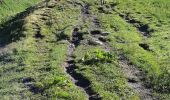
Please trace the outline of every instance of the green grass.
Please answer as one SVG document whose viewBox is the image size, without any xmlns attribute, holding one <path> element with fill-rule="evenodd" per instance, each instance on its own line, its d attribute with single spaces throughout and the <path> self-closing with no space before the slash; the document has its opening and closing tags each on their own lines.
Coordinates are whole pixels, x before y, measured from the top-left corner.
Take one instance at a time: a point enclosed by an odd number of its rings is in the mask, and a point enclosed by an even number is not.
<svg viewBox="0 0 170 100">
<path fill-rule="evenodd" d="M 71 8 L 73 9 L 65 8 L 66 12 L 59 11 L 58 6 L 65 6 L 64 2 L 62 2 L 50 12 L 48 14 L 47 20 L 43 21 L 40 19 L 33 19 L 35 18 L 41 16 L 37 14 L 43 13 L 44 9 L 40 9 L 36 11 L 32 14 L 24 19 L 25 21 L 23 28 L 18 34 L 24 34 L 24 37 L 21 37 L 17 40 L 13 41 L 13 38 L 9 38 L 9 36 L 4 37 L 4 40 L 12 42 L 9 46 L 7 51 L 5 51 L 5 54 L 1 55 L 1 74 L 0 78 L 1 82 L 0 93 L 1 99 L 13 99 L 11 98 L 20 99 L 51 99 L 56 99 L 63 100 L 67 99 L 72 100 L 85 100 L 86 96 L 79 88 L 74 85 L 69 77 L 64 70 L 64 63 L 67 56 L 67 52 L 68 42 L 61 39 L 61 41 L 56 41 L 60 38 L 56 35 L 61 33 L 58 31 L 64 30 L 63 34 L 67 34 L 67 32 L 71 32 L 68 27 L 65 29 L 65 26 L 69 26 L 73 24 L 76 20 L 78 13 L 76 8 Z M 23 80 L 26 78 L 31 78 L 31 82 L 27 82 L 32 84 L 35 89 L 39 91 L 32 91 L 31 86 L 24 85 Z M 36 33 L 37 26 L 39 27 L 41 34 L 45 36 L 43 39 L 36 38 L 34 37 Z M 75 12 L 73 18 L 69 18 L 71 20 L 65 20 L 70 16 L 65 16 L 65 13 L 69 13 L 71 11 Z M 7 31 L 6 35 L 17 34 L 17 28 L 14 27 L 11 34 L 11 30 Z M 57 24 L 62 20 L 65 24 Z M 53 22 L 50 21 L 53 20 Z"/>
<path fill-rule="evenodd" d="M 0 24 L 2 24 L 13 17 L 18 13 L 22 12 L 27 8 L 31 6 L 36 4 L 37 3 L 41 1 L 42 0 L 16 0 L 18 1 L 14 0 L 3 0 L 3 2 L 4 3 L 0 4 L 0 14 L 1 12 L 0 17 Z"/>
<path fill-rule="evenodd" d="M 133 25 L 129 24 L 123 19 L 119 17 L 117 13 L 113 12 L 113 14 L 107 15 L 103 15 L 102 20 L 103 21 L 104 29 L 108 30 L 113 33 L 110 35 L 111 39 L 111 43 L 113 47 L 117 49 L 117 52 L 122 53 L 134 64 L 140 68 L 147 73 L 146 80 L 146 82 L 150 84 L 150 85 L 157 93 L 162 95 L 162 99 L 166 99 L 170 98 L 170 97 L 165 94 L 168 94 L 170 88 L 169 73 L 170 64 L 168 59 L 170 58 L 169 53 L 170 53 L 168 36 L 169 37 L 168 27 L 169 25 L 168 21 L 169 11 L 169 7 L 166 5 L 170 4 L 164 0 L 154 0 L 148 1 L 146 0 L 142 1 L 138 0 L 134 1 L 129 0 L 123 1 L 124 0 L 120 0 L 118 1 L 114 1 L 114 4 L 118 4 L 113 8 L 118 12 L 127 15 L 128 15 L 129 19 L 136 19 L 134 20 L 141 22 L 144 26 L 146 23 L 149 27 L 149 29 L 153 29 L 154 31 L 155 32 L 151 33 L 151 37 L 146 39 L 136 30 Z M 148 44 L 151 51 L 144 50 L 144 49 L 139 46 L 139 43 L 144 43 Z"/>
<path fill-rule="evenodd" d="M 82 1 L 89 3 L 91 6 L 91 14 L 97 15 L 102 25 L 101 29 L 110 33 L 107 37 L 112 48 L 111 55 L 113 55 L 112 59 L 107 59 L 100 54 L 96 55 L 95 53 L 96 49 L 104 51 L 102 47 L 98 45 L 96 46 L 80 44 L 76 49 L 74 53 L 77 67 L 76 72 L 81 74 L 91 82 L 91 88 L 101 96 L 105 100 L 118 100 L 122 99 L 133 100 L 138 100 L 140 95 L 128 86 L 126 77 L 118 63 L 118 58 L 119 54 L 123 54 L 130 62 L 146 73 L 145 79 L 145 83 L 154 89 L 154 95 L 159 95 L 161 99 L 165 100 L 170 98 L 169 89 L 170 91 L 170 61 L 169 63 L 170 55 L 169 38 L 170 40 L 169 26 L 170 6 L 169 8 L 170 2 L 166 0 L 113 0 L 107 0 L 107 3 L 104 8 L 105 13 L 100 13 L 98 9 L 99 5 L 93 0 L 75 0 L 74 2 L 84 3 Z M 72 82 L 68 74 L 64 70 L 64 66 L 67 56 L 68 42 L 64 39 L 71 39 L 71 34 L 74 28 L 81 25 L 82 30 L 80 30 L 84 35 L 84 39 L 82 42 L 86 42 L 85 40 L 89 40 L 89 30 L 92 30 L 92 18 L 87 19 L 84 24 L 81 15 L 81 7 L 62 0 L 55 5 L 57 6 L 49 10 L 44 7 L 33 12 L 24 19 L 19 19 L 10 25 L 5 26 L 0 35 L 0 42 L 4 47 L 0 49 L 0 97 L 5 100 L 12 99 L 35 99 L 83 100 L 87 99 L 85 93 Z M 21 0 L 17 1 L 5 0 L 5 3 L 0 5 L 0 24 L 3 24 L 18 13 L 23 11 L 32 5 L 34 5 L 40 0 Z M 144 38 L 136 28 L 138 24 L 132 25 L 127 22 L 119 16 L 117 12 L 125 15 L 127 14 L 130 19 L 134 19 L 145 25 L 146 24 L 149 26 L 149 30 L 154 30 L 149 38 Z M 37 91 L 32 91 L 29 86 L 26 86 L 22 80 L 26 78 L 31 78 L 31 82 L 30 82 Z M 149 45 L 150 52 L 139 46 L 139 43 L 145 43 Z M 37 28 L 44 37 L 43 39 L 35 38 L 35 34 L 37 33 Z M 113 7 L 114 11 L 110 7 L 111 4 L 117 4 Z M 102 60 L 92 61 L 97 57 Z M 84 63 L 86 61 L 94 63 Z M 44 14 L 46 16 L 40 16 Z M 73 2 L 72 0 L 67 1 Z"/>
<path fill-rule="evenodd" d="M 107 63 L 108 62 L 92 61 L 94 58 L 89 59 L 87 65 L 86 62 L 85 64 L 86 60 L 81 62 L 81 63 L 77 63 L 78 68 L 76 69 L 78 73 L 80 73 L 85 76 L 88 80 L 90 80 L 92 88 L 95 92 L 99 93 L 103 100 L 113 100 L 111 99 L 117 100 L 121 99 L 134 100 L 139 100 L 138 94 L 135 93 L 132 89 L 128 87 L 127 82 L 127 81 L 122 73 L 122 72 L 119 66 L 118 65 L 116 58 L 112 57 L 114 58 L 110 58 L 114 61 L 113 62 Z M 84 45 L 80 45 L 75 52 L 75 57 L 76 55 L 77 62 L 81 61 L 81 60 L 87 53 L 88 52 L 93 58 L 93 56 L 96 57 L 92 54 L 98 49 L 103 49 L 99 46 L 100 47 L 95 47 Z M 114 55 L 115 55 L 113 52 L 111 53 Z M 92 63 L 93 62 L 95 63 Z M 88 64 L 89 63 L 91 64 Z"/>
</svg>

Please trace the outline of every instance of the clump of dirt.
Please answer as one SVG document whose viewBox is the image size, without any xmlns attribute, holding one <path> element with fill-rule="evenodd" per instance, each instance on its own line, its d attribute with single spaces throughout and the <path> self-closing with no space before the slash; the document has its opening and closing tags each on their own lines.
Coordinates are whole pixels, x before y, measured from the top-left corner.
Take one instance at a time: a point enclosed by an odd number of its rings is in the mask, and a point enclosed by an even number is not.
<svg viewBox="0 0 170 100">
<path fill-rule="evenodd" d="M 89 45 L 95 45 L 93 46 L 99 45 L 103 45 L 103 43 L 98 39 L 93 37 L 89 37 L 88 42 Z"/>
<path fill-rule="evenodd" d="M 57 41 L 68 40 L 70 39 L 68 35 L 66 34 L 65 33 L 63 29 L 62 31 L 55 32 L 58 34 L 55 34 L 56 38 Z"/>
<path fill-rule="evenodd" d="M 117 2 L 113 2 L 111 3 L 110 4 L 111 8 L 113 8 L 113 9 L 119 4 Z"/>
</svg>

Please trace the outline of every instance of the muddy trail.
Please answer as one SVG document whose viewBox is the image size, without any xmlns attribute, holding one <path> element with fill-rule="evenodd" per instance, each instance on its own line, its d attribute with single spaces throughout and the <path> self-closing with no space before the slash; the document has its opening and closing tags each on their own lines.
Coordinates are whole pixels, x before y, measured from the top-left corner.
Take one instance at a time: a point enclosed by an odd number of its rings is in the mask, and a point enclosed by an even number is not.
<svg viewBox="0 0 170 100">
<path fill-rule="evenodd" d="M 144 81 L 143 83 L 144 77 L 144 73 L 135 66 L 128 63 L 128 61 L 124 59 L 121 59 L 119 62 L 119 64 L 123 70 L 124 73 L 126 78 L 127 78 L 128 82 L 128 84 L 131 88 L 135 90 L 135 92 L 139 94 L 140 95 L 140 99 L 143 100 L 156 100 L 159 98 L 154 97 L 152 93 L 153 93 L 152 89 L 146 88 L 144 85 Z"/>
<path fill-rule="evenodd" d="M 102 99 L 99 94 L 94 91 L 91 87 L 91 82 L 85 77 L 81 74 L 77 72 L 76 71 L 77 68 L 75 58 L 73 55 L 76 48 L 80 43 L 81 39 L 77 36 L 72 35 L 72 39 L 69 43 L 68 51 L 68 55 L 66 63 L 67 63 L 65 69 L 66 67 L 66 72 L 70 75 L 72 80 L 74 84 L 80 88 L 81 90 L 85 92 L 88 98 L 88 100 L 102 100 Z M 89 10 L 89 6 L 88 4 L 84 4 L 82 7 L 81 12 L 81 14 L 83 18 L 82 20 L 84 21 L 88 18 L 90 13 Z M 76 34 L 77 32 L 78 34 L 78 30 L 80 29 L 76 28 L 74 29 L 72 34 Z"/>
<path fill-rule="evenodd" d="M 152 91 L 153 93 L 152 89 L 146 88 L 144 85 L 144 75 L 145 75 L 142 71 L 137 68 L 137 66 L 131 65 L 129 64 L 128 60 L 124 59 L 126 57 L 120 57 L 119 61 L 119 65 L 122 69 L 124 74 L 125 75 L 127 80 L 128 80 L 128 86 L 132 88 L 137 94 L 139 94 L 141 100 L 158 100 L 158 98 L 153 96 Z M 106 36 L 110 33 L 108 32 L 101 32 L 100 30 L 96 30 L 98 31 L 91 32 L 92 36 L 98 39 L 101 43 L 101 44 L 105 50 L 107 52 L 111 52 L 112 49 L 107 40 L 105 36 Z M 135 27 L 145 36 L 148 36 L 150 32 L 148 30 L 148 26 L 147 28 L 144 24 L 144 26 L 139 27 Z M 97 17 L 95 16 L 93 16 L 93 26 L 99 29 L 101 28 L 101 24 Z M 125 19 L 128 23 L 133 24 L 133 22 L 127 18 L 125 16 Z M 120 16 L 124 18 L 124 16 L 121 16 L 120 14 Z"/>
<path fill-rule="evenodd" d="M 85 22 L 85 20 L 90 19 L 92 23 L 90 28 L 92 29 L 89 29 L 91 35 L 98 44 L 103 45 L 104 49 L 109 52 L 111 49 L 108 43 L 106 36 L 110 35 L 109 34 L 109 32 L 102 32 L 101 28 L 102 26 L 100 21 L 97 16 L 90 12 L 90 5 L 88 4 L 84 4 L 84 6 L 82 6 L 81 12 L 81 16 L 83 16 L 83 22 Z"/>
<path fill-rule="evenodd" d="M 128 85 L 137 93 L 140 95 L 140 99 L 143 100 L 158 100 L 158 97 L 154 97 L 153 94 L 153 90 L 149 88 L 146 87 L 144 82 L 145 74 L 144 72 L 139 69 L 138 68 L 137 66 L 133 65 L 130 63 L 129 62 L 124 56 L 120 56 L 119 59 L 119 64 L 121 68 L 122 68 L 125 75 L 128 81 Z M 151 32 L 153 32 L 149 30 L 149 26 L 148 25 L 144 25 L 140 22 L 133 19 L 130 19 L 128 15 L 125 15 L 118 12 L 116 12 L 118 15 L 128 23 L 134 26 L 144 37 L 145 38 L 147 38 L 151 36 Z M 146 44 L 139 44 L 140 48 L 141 47 L 145 50 L 150 51 L 149 46 Z M 137 26 L 134 24 L 138 24 L 138 26 Z"/>
<path fill-rule="evenodd" d="M 130 65 L 127 60 L 123 59 L 119 59 L 119 65 L 122 69 L 123 72 L 126 77 L 126 78 L 128 81 L 128 86 L 134 90 L 137 94 L 139 94 L 141 100 L 157 100 L 157 98 L 153 96 L 152 91 L 153 93 L 152 89 L 146 88 L 144 85 L 144 73 L 140 70 L 136 67 L 138 66 Z M 111 52 L 112 49 L 107 41 L 101 41 L 101 40 L 99 41 L 103 44 L 102 45 L 106 52 Z M 99 37 L 100 35 L 95 36 L 94 34 L 94 37 Z"/>
<path fill-rule="evenodd" d="M 69 43 L 68 52 L 68 56 L 67 61 L 66 72 L 70 75 L 73 82 L 73 83 L 86 93 L 86 94 L 88 98 L 88 100 L 101 100 L 101 99 L 100 95 L 93 90 L 92 90 L 91 86 L 91 82 L 81 74 L 76 72 L 77 67 L 76 64 L 75 60 L 73 59 L 75 59 L 73 55 L 75 49 L 77 45 L 77 44 L 71 42 Z"/>
</svg>

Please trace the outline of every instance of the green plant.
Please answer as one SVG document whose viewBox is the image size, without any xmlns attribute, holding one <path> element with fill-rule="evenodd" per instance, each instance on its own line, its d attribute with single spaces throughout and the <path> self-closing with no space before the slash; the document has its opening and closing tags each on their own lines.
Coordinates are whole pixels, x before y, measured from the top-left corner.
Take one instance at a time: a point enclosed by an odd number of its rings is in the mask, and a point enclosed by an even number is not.
<svg viewBox="0 0 170 100">
<path fill-rule="evenodd" d="M 113 55 L 109 52 L 104 51 L 100 50 L 96 50 L 94 53 L 95 59 L 102 62 L 112 62 L 113 60 Z"/>
<path fill-rule="evenodd" d="M 95 51 L 91 52 L 87 52 L 82 59 L 82 60 L 85 64 L 89 64 L 104 63 L 111 63 L 114 59 L 114 57 L 112 53 L 108 52 L 107 52 L 103 50 L 96 49 Z"/>
</svg>

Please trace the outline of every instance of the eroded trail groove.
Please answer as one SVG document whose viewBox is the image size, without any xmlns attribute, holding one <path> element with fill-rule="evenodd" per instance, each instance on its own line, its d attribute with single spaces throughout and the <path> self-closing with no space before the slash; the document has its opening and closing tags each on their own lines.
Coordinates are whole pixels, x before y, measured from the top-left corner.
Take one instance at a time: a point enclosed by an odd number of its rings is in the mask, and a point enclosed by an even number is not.
<svg viewBox="0 0 170 100">
<path fill-rule="evenodd" d="M 135 66 L 134 65 L 130 65 L 125 59 L 120 59 L 119 61 L 119 65 L 122 69 L 125 76 L 128 81 L 129 88 L 130 86 L 135 92 L 139 94 L 141 100 L 157 100 L 157 98 L 153 96 L 152 91 L 153 93 L 152 89 L 146 88 L 144 85 L 143 78 L 144 80 L 144 73 Z M 103 46 L 105 49 L 105 51 L 110 52 L 111 50 L 111 48 L 107 42 L 105 42 L 101 41 Z"/>
<path fill-rule="evenodd" d="M 140 70 L 137 68 L 137 66 L 129 64 L 129 62 L 123 58 L 126 58 L 124 57 L 120 57 L 119 62 L 118 62 L 120 67 L 122 68 L 123 72 L 126 77 L 126 78 L 128 81 L 129 88 L 130 87 L 138 94 L 139 94 L 141 100 L 156 100 L 159 98 L 153 97 L 152 91 L 153 93 L 152 89 L 146 88 L 144 85 L 144 73 Z M 93 37 L 99 39 L 100 43 L 101 41 L 101 44 L 105 50 L 107 52 L 111 52 L 112 48 L 111 47 L 107 41 L 103 41 L 103 39 L 100 39 L 102 37 L 103 38 L 109 34 L 109 32 L 106 32 L 96 31 L 100 34 L 94 34 Z M 98 28 L 99 29 L 101 28 L 101 24 L 99 20 L 98 21 L 97 17 L 93 17 L 94 22 L 93 20 L 94 27 Z M 145 36 L 147 36 L 149 32 L 148 33 L 147 28 L 142 30 L 140 30 L 140 28 L 135 27 Z M 126 18 L 125 19 L 126 21 L 132 24 L 131 21 Z M 124 17 L 120 15 L 120 16 L 124 18 Z M 95 31 L 94 33 L 96 33 Z"/>
<path fill-rule="evenodd" d="M 147 38 L 148 37 L 150 37 L 152 32 L 154 31 L 148 28 L 150 27 L 146 24 L 143 24 L 143 23 L 132 18 L 129 18 L 129 14 L 123 14 L 115 10 L 114 10 L 118 15 L 128 23 L 134 26 L 143 36 Z"/>
<path fill-rule="evenodd" d="M 122 60 L 119 61 L 119 65 L 121 66 L 126 77 L 128 81 L 128 85 L 136 91 L 134 92 L 137 92 L 140 96 L 141 100 L 157 100 L 155 99 L 157 98 L 153 97 L 152 92 L 152 90 L 145 87 L 143 81 L 142 81 L 144 77 L 144 76 L 143 72 L 136 68 L 136 66 L 128 64 L 128 61 L 122 59 Z"/>
<path fill-rule="evenodd" d="M 76 72 L 76 63 L 74 59 L 73 54 L 75 48 L 75 44 L 70 42 L 68 49 L 68 56 L 67 61 L 66 72 L 71 76 L 72 80 L 76 86 L 80 87 L 83 91 L 85 91 L 86 94 L 88 98 L 88 100 L 101 100 L 101 99 L 98 93 L 94 92 L 91 87 L 90 85 L 91 85 L 90 81 L 82 75 L 81 74 Z"/>
</svg>

